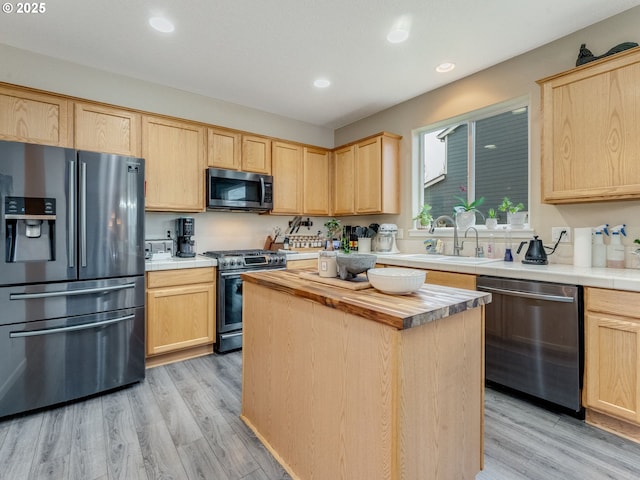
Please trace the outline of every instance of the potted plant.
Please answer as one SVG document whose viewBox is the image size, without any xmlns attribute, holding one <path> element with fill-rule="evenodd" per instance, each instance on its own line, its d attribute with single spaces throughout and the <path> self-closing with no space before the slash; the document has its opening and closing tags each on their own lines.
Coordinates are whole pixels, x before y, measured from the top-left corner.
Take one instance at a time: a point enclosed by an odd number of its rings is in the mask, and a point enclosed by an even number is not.
<svg viewBox="0 0 640 480">
<path fill-rule="evenodd" d="M 454 196 L 460 203 L 454 206 L 455 218 L 458 229 L 464 230 L 476 224 L 476 218 L 475 216 L 476 212 L 481 213 L 477 208 L 484 203 L 484 197 L 481 197 L 469 203 L 466 200 L 459 196 Z M 461 191 L 467 191 L 462 186 Z"/>
<path fill-rule="evenodd" d="M 412 220 L 416 220 L 416 227 L 419 229 L 423 229 L 428 228 L 433 220 L 433 218 L 430 212 L 432 208 L 429 204 L 424 204 L 421 208 L 419 212 Z"/>
<path fill-rule="evenodd" d="M 525 222 L 526 216 L 526 212 L 523 212 L 524 206 L 522 203 L 514 204 L 508 197 L 504 197 L 502 202 L 498 209 L 499 210 L 507 213 L 507 220 L 512 228 L 523 228 Z"/>
<path fill-rule="evenodd" d="M 488 217 L 486 218 L 485 223 L 487 229 L 494 229 L 497 227 L 498 221 L 497 216 L 497 212 L 494 208 L 490 208 L 487 213 L 488 213 Z"/>
<path fill-rule="evenodd" d="M 324 226 L 327 230 L 327 241 L 326 250 L 334 250 L 334 241 L 338 240 L 338 234 L 342 229 L 341 225 L 340 220 L 336 219 L 337 218 L 333 218 L 324 223 Z M 339 248 L 340 245 L 338 241 L 338 246 L 335 248 Z"/>
</svg>

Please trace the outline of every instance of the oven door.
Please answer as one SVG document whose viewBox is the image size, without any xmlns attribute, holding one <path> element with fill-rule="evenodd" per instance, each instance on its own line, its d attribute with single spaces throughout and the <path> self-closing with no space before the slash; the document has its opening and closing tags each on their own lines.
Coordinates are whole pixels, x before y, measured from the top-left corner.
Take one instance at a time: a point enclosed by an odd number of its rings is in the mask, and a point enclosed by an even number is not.
<svg viewBox="0 0 640 480">
<path fill-rule="evenodd" d="M 219 272 L 218 280 L 216 326 L 217 337 L 215 347 L 216 352 L 221 353 L 242 348 L 242 305 L 243 283 L 241 275 L 245 273 L 251 273 L 266 270 L 264 269 L 258 269 L 254 270 L 248 270 L 225 272 Z"/>
</svg>

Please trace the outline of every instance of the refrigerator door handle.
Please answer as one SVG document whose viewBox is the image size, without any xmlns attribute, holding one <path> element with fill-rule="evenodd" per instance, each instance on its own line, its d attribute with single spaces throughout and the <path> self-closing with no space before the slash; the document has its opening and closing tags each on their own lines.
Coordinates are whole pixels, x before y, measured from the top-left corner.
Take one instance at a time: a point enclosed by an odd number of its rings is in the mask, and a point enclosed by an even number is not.
<svg viewBox="0 0 640 480">
<path fill-rule="evenodd" d="M 91 323 L 72 326 L 48 329 L 35 330 L 23 332 L 10 332 L 9 337 L 12 338 L 18 338 L 36 336 L 55 334 L 96 328 L 128 320 L 134 319 L 136 315 L 126 315 L 128 316 L 119 317 L 114 319 Z"/>
<path fill-rule="evenodd" d="M 86 162 L 80 162 L 80 217 L 79 221 L 80 235 L 80 247 L 81 267 L 87 267 L 87 169 Z"/>
<path fill-rule="evenodd" d="M 75 244 L 76 232 L 75 228 L 76 222 L 76 211 L 75 207 L 76 201 L 76 192 L 75 161 L 69 161 L 68 184 L 68 215 L 67 219 L 68 231 L 67 245 L 68 265 L 69 268 L 75 268 Z"/>
<path fill-rule="evenodd" d="M 9 297 L 10 300 L 24 300 L 57 297 L 82 295 L 108 292 L 128 289 L 135 288 L 135 283 L 128 283 L 126 284 L 91 288 L 74 290 L 73 290 L 33 293 L 12 293 Z"/>
</svg>

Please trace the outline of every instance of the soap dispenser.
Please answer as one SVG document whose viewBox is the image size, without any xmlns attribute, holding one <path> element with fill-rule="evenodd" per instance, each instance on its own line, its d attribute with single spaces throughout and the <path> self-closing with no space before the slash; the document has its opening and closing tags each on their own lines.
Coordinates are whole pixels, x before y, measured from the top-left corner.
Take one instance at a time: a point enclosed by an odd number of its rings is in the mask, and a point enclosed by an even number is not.
<svg viewBox="0 0 640 480">
<path fill-rule="evenodd" d="M 609 224 L 605 224 L 595 227 L 594 230 L 592 240 L 592 267 L 606 267 L 606 246 L 604 242 L 604 236 L 609 236 L 609 232 L 608 230 Z"/>
<path fill-rule="evenodd" d="M 611 228 L 611 240 L 607 248 L 607 267 L 612 268 L 625 268 L 625 251 L 621 241 L 621 236 L 626 236 L 625 228 L 627 224 L 622 224 Z"/>
</svg>

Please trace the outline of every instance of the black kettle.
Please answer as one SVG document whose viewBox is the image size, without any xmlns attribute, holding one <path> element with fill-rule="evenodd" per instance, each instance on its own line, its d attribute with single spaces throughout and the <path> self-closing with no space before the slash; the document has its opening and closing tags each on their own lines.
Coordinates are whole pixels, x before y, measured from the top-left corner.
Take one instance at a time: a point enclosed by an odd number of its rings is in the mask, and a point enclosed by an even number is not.
<svg viewBox="0 0 640 480">
<path fill-rule="evenodd" d="M 522 241 L 519 246 L 517 250 L 518 255 L 525 244 L 529 243 L 529 245 L 522 263 L 526 264 L 543 265 L 547 265 L 548 263 L 547 255 L 542 240 L 538 239 L 538 236 L 534 236 L 533 240 L 527 241 Z"/>
</svg>

